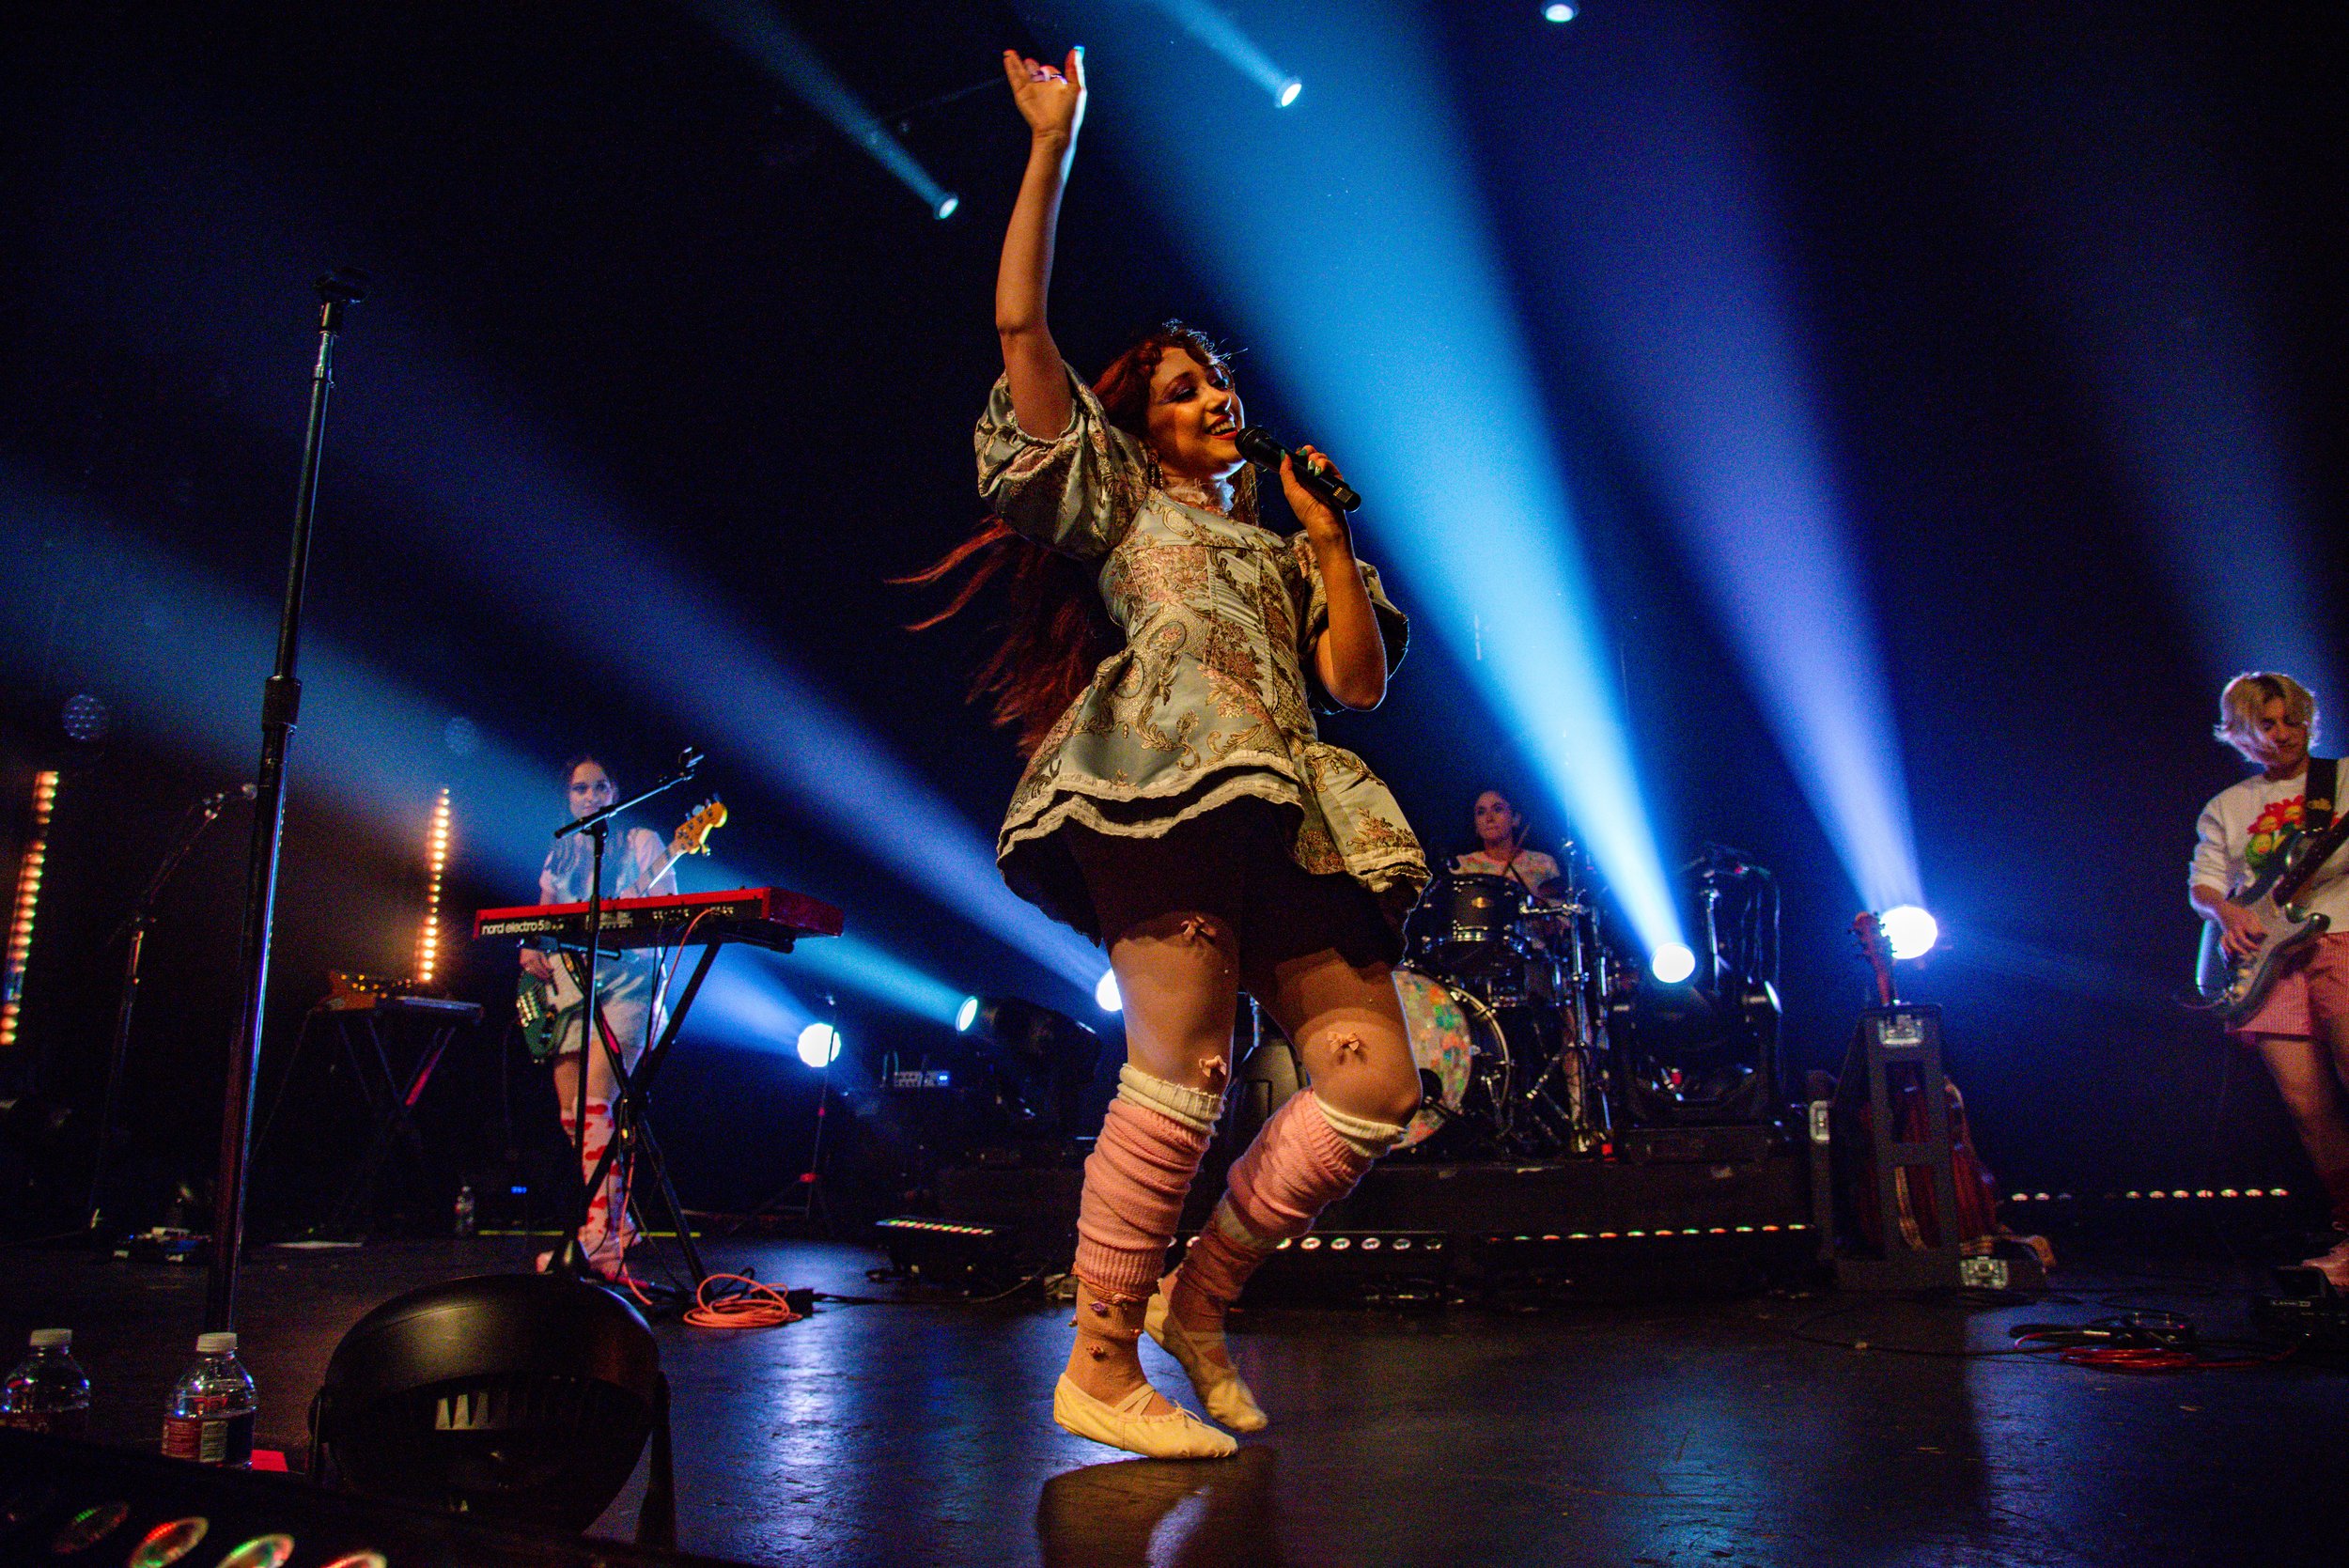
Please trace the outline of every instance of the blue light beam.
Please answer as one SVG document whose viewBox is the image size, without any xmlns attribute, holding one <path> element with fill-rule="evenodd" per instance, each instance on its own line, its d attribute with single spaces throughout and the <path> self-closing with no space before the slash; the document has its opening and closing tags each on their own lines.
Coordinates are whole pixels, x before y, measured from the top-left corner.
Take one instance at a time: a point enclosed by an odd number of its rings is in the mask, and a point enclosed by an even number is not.
<svg viewBox="0 0 2349 1568">
<path fill-rule="evenodd" d="M 1287 108 L 1296 101 L 1303 87 L 1300 81 L 1282 69 L 1226 12 L 1207 0 L 1146 0 L 1153 7 L 1273 98 L 1277 107 Z"/>
<path fill-rule="evenodd" d="M 241 775 L 250 770 L 259 750 L 261 682 L 272 666 L 280 609 L 274 600 L 227 585 L 70 497 L 16 463 L 0 457 L 0 554 L 23 566 L 0 584 L 0 630 L 16 648 L 39 647 L 52 636 L 58 596 L 103 595 L 106 610 L 98 634 L 85 639 L 83 677 L 135 723 L 210 765 Z M 490 737 L 481 737 L 462 762 L 453 762 L 444 744 L 450 706 L 385 675 L 313 629 L 303 652 L 303 704 L 288 784 L 297 800 L 315 788 L 339 812 L 397 842 L 415 842 L 421 803 L 437 782 L 454 784 L 455 837 L 468 859 L 504 881 L 533 888 L 564 809 L 552 770 Z"/>
<path fill-rule="evenodd" d="M 1735 83 L 1714 61 L 1720 45 L 1657 8 L 1640 40 L 1625 40 L 1595 99 L 1577 98 L 1575 125 L 1559 132 L 1576 147 L 1574 179 L 1562 201 L 1560 257 L 1584 332 L 1598 350 L 1682 536 L 1685 557 L 1729 637 L 1797 780 L 1865 903 L 1877 909 L 1922 899 L 1904 766 L 1875 617 L 1855 563 L 1815 409 L 1811 367 L 1795 345 L 1781 285 L 1788 265 L 1769 240 L 1779 227 L 1764 209 L 1766 180 L 1735 112 Z"/>
<path fill-rule="evenodd" d="M 2201 666 L 2212 688 L 2244 669 L 2289 670 L 2329 701 L 2340 701 L 2337 628 L 2309 564 L 2318 551 L 2318 507 L 2289 445 L 2266 302 L 2290 294 L 2266 276 L 2251 243 L 2256 223 L 2213 147 L 2225 109 L 2153 52 L 2159 36 L 2115 28 L 2099 50 L 2086 88 L 2058 25 L 2024 8 L 1949 31 L 1942 86 L 1965 119 L 1983 121 L 1994 163 L 1984 173 L 2020 212 L 2029 240 L 2020 257 L 2052 307 L 2123 474 L 2149 517 L 2155 556 L 2197 635 Z"/>
<path fill-rule="evenodd" d="M 1444 54 L 1409 8 L 1382 3 L 1349 9 L 1346 25 L 1311 34 L 1304 74 L 1328 85 L 1324 110 L 1312 120 L 1279 119 L 1253 132 L 1244 173 L 1230 160 L 1200 155 L 1201 95 L 1190 77 L 1150 66 L 1151 40 L 1125 30 L 1112 36 L 1097 78 L 1105 96 L 1097 131 L 1167 187 L 1181 231 L 1237 303 L 1240 329 L 1271 364 L 1286 365 L 1285 398 L 1368 498 L 1365 551 L 1387 555 L 1397 593 L 1462 656 L 1599 866 L 1645 949 L 1684 938 L 1631 760 L 1626 728 L 1609 681 L 1594 596 L 1580 557 L 1572 506 L 1484 213 L 1465 175 L 1468 154 L 1433 67 Z M 1252 191 L 1284 193 L 1277 217 L 1247 212 Z"/>
<path fill-rule="evenodd" d="M 559 449 L 511 390 L 472 371 L 464 355 L 424 321 L 416 295 L 389 289 L 367 304 L 364 331 L 345 349 L 351 412 L 336 428 L 334 469 L 381 491 L 412 521 L 419 571 L 502 619 L 526 611 L 528 630 L 598 677 L 651 688 L 723 764 L 742 764 L 821 822 L 861 822 L 879 808 L 902 831 L 842 841 L 879 859 L 908 883 L 1089 996 L 1106 963 L 1098 949 L 1008 892 L 994 866 L 991 843 L 927 784 L 785 662 L 761 629 L 720 609 L 726 596 L 706 583 L 674 582 L 646 567 L 666 554 L 630 525 L 586 455 Z M 47 288 L 143 354 L 191 353 L 236 364 L 258 342 L 301 347 L 301 313 L 282 308 L 300 275 L 265 258 L 319 254 L 323 244 L 310 219 L 270 198 L 271 182 L 243 168 L 236 153 L 160 118 L 157 103 L 123 96 L 87 105 L 88 124 L 110 127 L 109 138 L 74 137 L 91 162 L 83 178 L 122 194 L 107 224 L 41 224 L 34 268 Z M 640 640 L 629 648 L 580 647 L 568 599 L 546 592 L 541 563 L 553 559 L 594 580 L 631 583 Z M 290 441 L 281 386 L 267 378 L 236 379 L 229 385 L 229 410 L 252 430 Z M 211 221 L 220 210 L 241 215 L 234 226 Z"/>
<path fill-rule="evenodd" d="M 721 37 L 747 56 L 770 79 L 793 93 L 914 194 L 939 221 L 953 216 L 959 199 L 934 179 L 905 147 L 839 78 L 825 60 L 790 27 L 773 7 L 759 0 L 693 0 L 692 8 Z"/>
</svg>

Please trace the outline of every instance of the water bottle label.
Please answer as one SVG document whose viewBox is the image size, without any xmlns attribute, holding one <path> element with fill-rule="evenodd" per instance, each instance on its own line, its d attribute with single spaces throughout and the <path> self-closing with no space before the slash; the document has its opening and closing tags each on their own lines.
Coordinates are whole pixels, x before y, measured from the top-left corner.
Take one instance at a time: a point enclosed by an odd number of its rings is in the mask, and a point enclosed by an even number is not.
<svg viewBox="0 0 2349 1568">
<path fill-rule="evenodd" d="M 73 1438 L 86 1436 L 88 1414 L 86 1405 L 51 1410 L 22 1410 L 0 1413 L 0 1427 Z"/>
<path fill-rule="evenodd" d="M 165 1416 L 162 1450 L 164 1456 L 205 1464 L 242 1468 L 250 1467 L 256 1412 L 248 1411 L 239 1415 L 224 1417 L 194 1417 Z"/>
</svg>

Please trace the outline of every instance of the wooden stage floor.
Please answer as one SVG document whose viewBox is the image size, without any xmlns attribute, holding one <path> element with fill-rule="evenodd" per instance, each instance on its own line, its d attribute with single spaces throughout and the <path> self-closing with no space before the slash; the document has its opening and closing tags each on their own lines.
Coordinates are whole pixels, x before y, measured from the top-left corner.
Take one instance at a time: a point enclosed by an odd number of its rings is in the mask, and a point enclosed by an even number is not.
<svg viewBox="0 0 2349 1568">
<path fill-rule="evenodd" d="M 812 1321 L 731 1335 L 662 1323 L 657 1330 L 675 1389 L 680 1546 L 745 1562 L 789 1564 L 2341 1564 L 2349 1559 L 2349 1375 L 2341 1363 L 2295 1358 L 2248 1372 L 2124 1376 L 2004 1352 L 2009 1326 L 2161 1307 L 2191 1315 L 2205 1335 L 2244 1334 L 2258 1271 L 2219 1257 L 2068 1266 L 2037 1304 L 1986 1308 L 1825 1295 L 1495 1309 L 1276 1308 L 1247 1312 L 1237 1352 L 1276 1424 L 1227 1463 L 1190 1466 L 1117 1458 L 1049 1424 L 1049 1389 L 1066 1343 L 1066 1309 L 1023 1303 L 825 1305 Z M 92 1436 L 119 1446 L 152 1446 L 165 1393 L 201 1317 L 201 1275 L 23 1249 L 6 1254 L 0 1335 L 18 1346 L 31 1327 L 70 1324 L 96 1385 Z M 418 1283 L 525 1265 L 525 1242 L 380 1242 L 353 1252 L 257 1251 L 244 1280 L 243 1337 L 263 1393 L 262 1445 L 299 1447 L 305 1406 L 334 1343 L 369 1306 Z M 713 1241 L 717 1262 L 839 1296 L 887 1296 L 864 1276 L 879 1255 L 846 1245 Z M 626 1535 L 635 1486 L 598 1529 Z M 1146 1348 L 1169 1389 L 1181 1374 Z"/>
</svg>

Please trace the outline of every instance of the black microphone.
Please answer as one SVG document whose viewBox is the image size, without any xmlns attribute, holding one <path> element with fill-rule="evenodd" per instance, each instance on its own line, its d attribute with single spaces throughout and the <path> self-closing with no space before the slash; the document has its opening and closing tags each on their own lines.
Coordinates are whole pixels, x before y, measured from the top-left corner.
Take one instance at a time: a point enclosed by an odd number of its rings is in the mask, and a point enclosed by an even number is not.
<svg viewBox="0 0 2349 1568">
<path fill-rule="evenodd" d="M 1303 485 L 1341 511 L 1353 512 L 1361 505 L 1361 496 L 1332 473 L 1323 462 L 1314 458 L 1300 458 L 1294 468 Z M 1268 429 L 1259 426 L 1242 427 L 1234 440 L 1246 459 L 1276 474 L 1283 458 L 1292 455 Z"/>
</svg>

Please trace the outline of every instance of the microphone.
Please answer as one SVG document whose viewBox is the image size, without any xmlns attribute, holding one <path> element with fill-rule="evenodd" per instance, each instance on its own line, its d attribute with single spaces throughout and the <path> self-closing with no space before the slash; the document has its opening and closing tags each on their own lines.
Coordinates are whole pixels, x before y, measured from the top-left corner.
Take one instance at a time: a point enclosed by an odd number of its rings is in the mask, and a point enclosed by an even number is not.
<svg viewBox="0 0 2349 1568">
<path fill-rule="evenodd" d="M 1362 505 L 1361 496 L 1315 458 L 1299 458 L 1294 468 L 1300 481 L 1316 495 L 1342 511 L 1353 512 Z M 1270 432 L 1261 426 L 1247 426 L 1238 430 L 1235 442 L 1248 460 L 1277 474 L 1283 458 L 1292 455 Z"/>
</svg>

